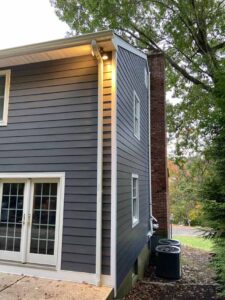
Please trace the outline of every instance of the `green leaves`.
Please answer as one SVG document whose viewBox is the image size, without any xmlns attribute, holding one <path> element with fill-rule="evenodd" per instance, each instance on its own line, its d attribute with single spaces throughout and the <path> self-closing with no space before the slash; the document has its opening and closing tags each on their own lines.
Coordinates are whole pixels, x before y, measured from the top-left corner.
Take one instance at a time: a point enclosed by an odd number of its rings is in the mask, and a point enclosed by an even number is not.
<svg viewBox="0 0 225 300">
<path fill-rule="evenodd" d="M 214 0 L 185 1 L 181 0 L 139 0 L 135 1 L 127 0 L 50 0 L 60 19 L 67 22 L 71 28 L 71 34 L 77 34 L 91 32 L 106 29 L 113 29 L 132 44 L 150 53 L 155 50 L 164 52 L 167 62 L 167 84 L 168 90 L 172 89 L 175 95 L 184 102 L 174 107 L 168 105 L 168 131 L 177 137 L 177 150 L 176 155 L 185 155 L 185 149 L 190 148 L 194 151 L 200 151 L 211 137 L 211 124 L 216 104 L 215 95 L 224 91 L 224 84 L 218 74 L 224 67 L 225 35 L 225 2 Z"/>
</svg>

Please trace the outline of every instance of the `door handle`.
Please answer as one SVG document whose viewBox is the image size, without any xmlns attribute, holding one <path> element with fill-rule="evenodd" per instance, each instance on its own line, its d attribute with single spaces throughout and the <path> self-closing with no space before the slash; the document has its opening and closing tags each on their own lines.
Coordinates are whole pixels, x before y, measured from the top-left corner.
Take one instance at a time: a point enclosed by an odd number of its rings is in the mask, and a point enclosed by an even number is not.
<svg viewBox="0 0 225 300">
<path fill-rule="evenodd" d="M 28 214 L 28 221 L 27 222 L 28 226 L 31 225 L 31 214 Z"/>
<path fill-rule="evenodd" d="M 22 220 L 22 224 L 25 225 L 25 220 L 26 216 L 24 212 Z"/>
</svg>

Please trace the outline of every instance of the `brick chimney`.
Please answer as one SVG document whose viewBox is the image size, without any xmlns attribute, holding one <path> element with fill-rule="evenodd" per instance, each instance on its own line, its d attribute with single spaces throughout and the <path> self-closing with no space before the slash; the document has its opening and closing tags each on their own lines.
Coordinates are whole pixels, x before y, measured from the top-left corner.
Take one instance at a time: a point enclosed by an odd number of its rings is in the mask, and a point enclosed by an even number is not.
<svg viewBox="0 0 225 300">
<path fill-rule="evenodd" d="M 167 237 L 169 234 L 169 218 L 168 195 L 167 150 L 166 124 L 165 81 L 165 62 L 164 55 L 160 53 L 154 53 L 149 56 L 148 62 L 150 69 L 150 88 L 151 122 L 151 165 L 152 187 L 152 206 L 153 216 L 158 220 L 159 228 L 156 233 L 158 235 Z"/>
</svg>

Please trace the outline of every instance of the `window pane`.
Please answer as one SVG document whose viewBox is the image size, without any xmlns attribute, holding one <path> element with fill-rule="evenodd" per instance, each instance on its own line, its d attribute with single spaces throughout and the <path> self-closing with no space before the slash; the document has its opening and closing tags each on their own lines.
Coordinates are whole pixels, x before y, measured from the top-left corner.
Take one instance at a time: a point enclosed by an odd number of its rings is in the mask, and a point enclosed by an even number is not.
<svg viewBox="0 0 225 300">
<path fill-rule="evenodd" d="M 0 120 L 4 119 L 3 118 L 3 114 L 4 104 L 4 98 L 0 96 Z"/>
<path fill-rule="evenodd" d="M 132 177 L 132 182 L 133 186 L 132 193 L 132 221 L 133 225 L 136 225 L 138 223 L 139 219 L 139 212 L 138 214 L 139 206 L 139 195 L 138 190 L 139 182 L 138 178 L 134 177 Z"/>
<path fill-rule="evenodd" d="M 134 133 L 139 139 L 140 127 L 140 101 L 136 95 L 134 93 Z"/>
<path fill-rule="evenodd" d="M 133 200 L 133 218 L 137 218 L 137 201 L 135 197 Z"/>
<path fill-rule="evenodd" d="M 139 102 L 137 98 L 135 96 L 135 116 L 138 117 L 139 113 Z"/>
<path fill-rule="evenodd" d="M 18 184 L 20 183 L 4 183 L 3 186 L 2 207 L 1 207 L 0 230 L 0 235 L 1 239 L 0 246 L 0 250 L 11 251 L 20 251 L 20 244 L 22 221 L 23 203 L 23 199 L 24 183 Z"/>
<path fill-rule="evenodd" d="M 136 197 L 136 183 L 137 179 L 135 178 L 133 178 L 133 197 Z"/>
<path fill-rule="evenodd" d="M 0 75 L 0 96 L 4 96 L 5 88 L 5 75 Z"/>
</svg>

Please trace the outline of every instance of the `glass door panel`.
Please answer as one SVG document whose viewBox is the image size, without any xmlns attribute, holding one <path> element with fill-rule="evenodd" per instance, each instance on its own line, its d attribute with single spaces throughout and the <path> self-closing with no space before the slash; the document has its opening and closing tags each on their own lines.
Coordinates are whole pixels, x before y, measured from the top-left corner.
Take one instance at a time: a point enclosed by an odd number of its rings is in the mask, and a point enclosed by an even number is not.
<svg viewBox="0 0 225 300">
<path fill-rule="evenodd" d="M 57 194 L 58 183 L 34 183 L 33 188 L 33 201 L 31 211 L 31 220 L 30 239 L 30 243 L 28 257 L 28 261 L 32 261 L 36 263 L 41 263 L 54 264 L 55 258 L 55 251 L 56 253 L 55 244 L 56 220 Z"/>
<path fill-rule="evenodd" d="M 0 231 L 0 259 L 9 259 L 15 260 L 13 259 L 19 260 L 20 258 L 21 247 L 22 225 L 23 227 L 22 221 L 24 201 L 24 191 L 25 183 L 3 183 L 2 187 L 1 200 L 0 198 L 1 204 Z"/>
</svg>

